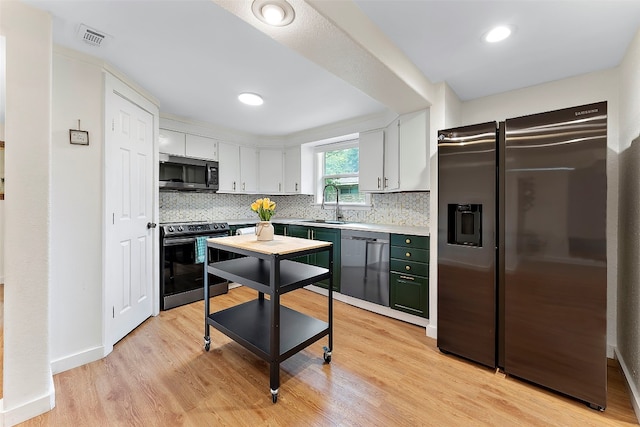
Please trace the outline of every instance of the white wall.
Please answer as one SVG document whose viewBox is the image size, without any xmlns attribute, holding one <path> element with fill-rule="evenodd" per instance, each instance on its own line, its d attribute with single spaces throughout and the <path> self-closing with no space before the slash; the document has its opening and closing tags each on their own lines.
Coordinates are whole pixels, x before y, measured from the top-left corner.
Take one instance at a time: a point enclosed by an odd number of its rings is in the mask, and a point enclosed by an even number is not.
<svg viewBox="0 0 640 427">
<path fill-rule="evenodd" d="M 0 200 L 0 284 L 4 284 L 4 220 L 4 200 Z M 0 117 L 0 121 L 3 121 L 0 124 L 0 141 L 5 141 L 4 134 L 4 117 Z M 0 59 L 0 64 L 4 63 Z M 4 163 L 4 155 L 2 160 Z M 4 164 L 2 169 L 4 170 Z M 4 176 L 4 171 L 2 175 Z"/>
<path fill-rule="evenodd" d="M 494 120 L 498 121 L 520 116 L 601 101 L 608 101 L 608 132 L 607 183 L 608 187 L 607 204 L 607 293 L 608 300 L 607 313 L 607 329 L 608 357 L 613 357 L 613 349 L 616 345 L 616 327 L 617 263 L 618 252 L 617 245 L 618 223 L 618 145 L 619 133 L 618 118 L 619 114 L 618 99 L 618 69 L 611 69 L 508 92 L 463 103 L 460 126 Z"/>
<path fill-rule="evenodd" d="M 56 46 L 53 57 L 52 137 L 52 188 L 51 243 L 52 247 L 51 264 L 51 360 L 54 374 L 103 357 L 103 327 L 102 268 L 102 205 L 103 113 L 104 97 L 102 65 L 91 58 Z M 73 145 L 69 143 L 69 129 L 78 129 L 78 119 L 82 130 L 89 130 L 89 146 Z"/>
<path fill-rule="evenodd" d="M 6 37 L 6 106 L 5 138 L 12 143 L 6 145 L 6 195 L 9 202 L 5 204 L 5 245 L 12 250 L 5 252 L 4 373 L 3 407 L 0 414 L 4 425 L 12 425 L 51 409 L 54 404 L 54 391 L 49 356 L 50 223 L 51 107 L 52 23 L 48 14 L 17 1 L 0 1 L 0 33 Z"/>
<path fill-rule="evenodd" d="M 620 148 L 619 228 L 619 252 L 618 303 L 618 342 L 617 355 L 632 392 L 631 400 L 637 416 L 640 421 L 640 262 L 640 168 L 640 30 L 630 46 L 620 68 Z"/>
</svg>

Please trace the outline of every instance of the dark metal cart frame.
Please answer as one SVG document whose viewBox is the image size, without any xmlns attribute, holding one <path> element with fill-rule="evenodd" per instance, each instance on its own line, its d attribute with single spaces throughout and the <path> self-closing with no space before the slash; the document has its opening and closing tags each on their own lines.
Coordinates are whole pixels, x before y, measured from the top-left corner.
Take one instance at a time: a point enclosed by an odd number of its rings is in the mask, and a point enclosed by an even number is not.
<svg viewBox="0 0 640 427">
<path fill-rule="evenodd" d="M 277 253 L 267 254 L 218 243 L 218 239 L 211 239 L 207 241 L 208 247 L 224 250 L 245 256 L 210 264 L 208 258 L 204 265 L 204 297 L 205 323 L 204 346 L 206 351 L 210 351 L 210 325 L 270 363 L 270 389 L 273 403 L 277 402 L 280 382 L 279 375 L 280 363 L 328 334 L 328 346 L 324 347 L 323 359 L 330 364 L 333 345 L 333 245 L 328 242 L 320 247 L 281 254 Z M 321 321 L 281 305 L 280 296 L 286 293 L 320 281 L 329 278 L 328 297 L 328 322 Z M 208 287 L 208 273 L 246 286 L 258 291 L 258 298 L 211 314 Z M 329 251 L 329 268 L 323 268 L 294 261 L 290 259 L 323 251 Z M 269 300 L 265 300 L 265 294 L 269 294 Z"/>
</svg>

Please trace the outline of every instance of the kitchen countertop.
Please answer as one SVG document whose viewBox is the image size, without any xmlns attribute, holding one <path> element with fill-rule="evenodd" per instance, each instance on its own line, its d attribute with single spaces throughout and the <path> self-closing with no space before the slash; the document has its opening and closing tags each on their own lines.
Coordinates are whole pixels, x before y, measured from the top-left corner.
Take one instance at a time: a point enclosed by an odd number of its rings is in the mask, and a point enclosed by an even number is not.
<svg viewBox="0 0 640 427">
<path fill-rule="evenodd" d="M 312 220 L 296 218 L 275 218 L 270 221 L 275 224 L 298 225 L 331 228 L 366 231 L 392 233 L 397 234 L 407 234 L 423 236 L 429 236 L 429 228 L 425 226 L 416 226 L 385 224 L 379 224 L 355 222 L 346 222 L 341 224 L 337 224 L 320 222 L 315 222 Z M 230 225 L 254 224 L 259 221 L 255 218 L 249 218 L 245 219 L 237 219 L 221 221 L 226 222 Z"/>
</svg>

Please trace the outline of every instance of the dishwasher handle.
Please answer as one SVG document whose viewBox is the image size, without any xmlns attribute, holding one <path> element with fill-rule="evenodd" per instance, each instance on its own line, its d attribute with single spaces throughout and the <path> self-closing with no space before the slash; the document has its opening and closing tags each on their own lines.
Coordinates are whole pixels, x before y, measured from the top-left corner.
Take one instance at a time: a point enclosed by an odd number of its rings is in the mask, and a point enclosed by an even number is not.
<svg viewBox="0 0 640 427">
<path fill-rule="evenodd" d="M 369 237 L 353 236 L 346 236 L 342 235 L 342 240 L 351 240 L 364 241 L 369 244 L 369 243 L 374 244 L 388 244 L 390 241 L 386 239 L 374 238 Z"/>
</svg>

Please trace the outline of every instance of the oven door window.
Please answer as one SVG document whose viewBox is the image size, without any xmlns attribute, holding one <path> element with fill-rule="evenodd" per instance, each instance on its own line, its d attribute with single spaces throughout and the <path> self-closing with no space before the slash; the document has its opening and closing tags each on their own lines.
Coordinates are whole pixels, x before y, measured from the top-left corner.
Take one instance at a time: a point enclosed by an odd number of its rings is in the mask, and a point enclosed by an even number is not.
<svg viewBox="0 0 640 427">
<path fill-rule="evenodd" d="M 203 288 L 203 263 L 195 263 L 196 257 L 195 238 L 179 238 L 175 239 L 165 239 L 164 249 L 163 296 L 166 296 Z M 215 262 L 229 259 L 230 253 L 212 248 L 208 248 L 208 258 L 210 262 Z M 213 275 L 209 274 L 209 286 L 226 282 L 226 280 Z"/>
</svg>

